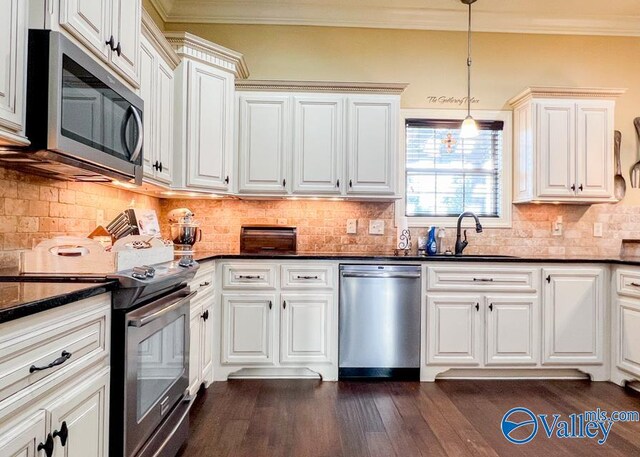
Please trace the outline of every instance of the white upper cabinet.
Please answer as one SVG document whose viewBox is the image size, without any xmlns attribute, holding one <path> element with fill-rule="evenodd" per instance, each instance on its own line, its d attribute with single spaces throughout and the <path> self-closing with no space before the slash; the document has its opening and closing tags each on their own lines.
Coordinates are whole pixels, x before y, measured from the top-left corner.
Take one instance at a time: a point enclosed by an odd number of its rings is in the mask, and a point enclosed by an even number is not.
<svg viewBox="0 0 640 457">
<path fill-rule="evenodd" d="M 594 203 L 615 201 L 613 195 L 613 142 L 615 98 L 624 93 L 623 89 L 592 89 L 531 87 L 509 101 L 514 108 L 514 202 L 549 201 L 572 203 Z"/>
<path fill-rule="evenodd" d="M 603 362 L 604 353 L 605 311 L 604 278 L 606 272 L 601 268 L 545 268 L 542 273 L 544 278 L 543 285 L 543 330 L 544 364 L 599 364 Z"/>
<path fill-rule="evenodd" d="M 139 56 L 140 80 L 140 95 L 144 102 L 144 148 L 143 152 L 145 180 L 163 186 L 172 185 L 173 173 L 174 99 L 175 95 L 174 70 L 179 63 L 179 58 L 172 49 L 149 15 L 145 12 L 143 16 L 142 36 L 140 40 Z"/>
<path fill-rule="evenodd" d="M 27 25 L 26 12 L 27 6 L 23 0 L 0 0 L 0 8 L 3 12 L 0 16 L 0 144 L 13 144 L 25 145 L 29 142 L 24 138 L 25 88 Z"/>
<path fill-rule="evenodd" d="M 393 195 L 395 191 L 395 164 L 397 160 L 399 101 L 398 97 L 378 96 L 348 97 L 348 147 L 347 194 L 364 194 Z"/>
<path fill-rule="evenodd" d="M 165 36 L 173 49 L 182 60 L 175 73 L 175 103 L 174 154 L 172 175 L 173 179 L 172 187 L 178 190 L 229 193 L 238 188 L 233 174 L 234 164 L 233 160 L 234 83 L 236 78 L 245 78 L 249 75 L 242 55 L 185 32 L 167 32 Z"/>
<path fill-rule="evenodd" d="M 239 169 L 239 193 L 257 193 L 280 194 L 286 193 L 290 184 L 287 180 L 287 167 L 289 163 L 291 118 L 290 113 L 290 97 L 283 95 L 267 95 L 261 94 L 257 96 L 241 94 L 238 101 L 240 122 L 238 134 Z"/>
<path fill-rule="evenodd" d="M 259 197 L 273 195 L 318 196 L 342 196 L 357 199 L 392 199 L 397 197 L 395 172 L 398 155 L 398 134 L 400 95 L 405 86 L 401 84 L 380 84 L 284 81 L 236 81 L 238 113 L 238 157 L 239 192 Z"/>
<path fill-rule="evenodd" d="M 60 0 L 59 25 L 67 32 L 83 44 L 98 57 L 105 62 L 131 85 L 135 88 L 139 87 L 139 63 L 141 19 L 142 11 L 141 0 Z M 49 18 L 48 22 L 52 28 L 56 28 L 55 18 Z M 34 0 L 43 3 L 43 0 Z M 55 14 L 55 8 L 51 11 Z"/>
<path fill-rule="evenodd" d="M 344 142 L 344 130 L 343 126 L 344 108 L 344 101 L 342 97 L 317 95 L 313 96 L 294 96 L 293 193 L 340 194 L 345 182 L 341 175 L 343 158 Z"/>
</svg>

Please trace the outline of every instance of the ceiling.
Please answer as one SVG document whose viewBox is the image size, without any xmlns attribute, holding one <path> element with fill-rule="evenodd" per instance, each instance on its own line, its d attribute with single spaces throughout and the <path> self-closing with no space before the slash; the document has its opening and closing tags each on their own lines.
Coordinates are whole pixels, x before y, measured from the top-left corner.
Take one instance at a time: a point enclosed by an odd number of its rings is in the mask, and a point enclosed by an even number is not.
<svg viewBox="0 0 640 457">
<path fill-rule="evenodd" d="M 241 24 L 273 24 L 437 30 L 466 30 L 466 20 L 467 6 L 457 0 L 193 0 L 150 0 L 166 22 L 228 23 Z M 478 0 L 473 6 L 474 19 L 473 26 L 474 31 L 490 31 L 494 32 L 640 36 L 640 0 Z"/>
</svg>

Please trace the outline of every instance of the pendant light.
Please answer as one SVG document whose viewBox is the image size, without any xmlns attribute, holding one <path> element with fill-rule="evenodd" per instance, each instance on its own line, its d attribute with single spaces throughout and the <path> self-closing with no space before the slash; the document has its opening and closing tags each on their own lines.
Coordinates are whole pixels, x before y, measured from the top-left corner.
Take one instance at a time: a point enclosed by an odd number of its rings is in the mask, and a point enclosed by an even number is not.
<svg viewBox="0 0 640 457">
<path fill-rule="evenodd" d="M 471 17 L 472 5 L 477 0 L 461 0 L 462 3 L 468 5 L 468 39 L 467 76 L 467 87 L 468 91 L 467 96 L 467 115 L 461 126 L 460 137 L 464 139 L 472 138 L 478 136 L 478 127 L 470 112 L 471 104 L 471 67 L 472 63 L 471 56 Z"/>
</svg>

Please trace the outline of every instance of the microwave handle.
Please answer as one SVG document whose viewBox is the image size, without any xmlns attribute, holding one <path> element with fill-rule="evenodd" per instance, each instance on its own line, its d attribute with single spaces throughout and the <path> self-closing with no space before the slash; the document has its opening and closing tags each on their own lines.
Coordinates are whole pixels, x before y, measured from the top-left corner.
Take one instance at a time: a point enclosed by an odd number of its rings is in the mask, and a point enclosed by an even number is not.
<svg viewBox="0 0 640 457">
<path fill-rule="evenodd" d="M 131 104 L 130 108 L 138 128 L 138 136 L 136 144 L 133 152 L 130 159 L 130 162 L 135 162 L 139 156 L 142 150 L 144 134 L 143 129 L 143 124 L 140 116 L 137 109 Z"/>
</svg>

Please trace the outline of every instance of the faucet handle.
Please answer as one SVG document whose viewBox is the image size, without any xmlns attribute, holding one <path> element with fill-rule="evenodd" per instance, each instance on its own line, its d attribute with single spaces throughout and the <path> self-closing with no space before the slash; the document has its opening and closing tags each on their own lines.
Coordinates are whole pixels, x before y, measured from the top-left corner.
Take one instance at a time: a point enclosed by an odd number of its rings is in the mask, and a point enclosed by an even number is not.
<svg viewBox="0 0 640 457">
<path fill-rule="evenodd" d="M 467 240 L 467 230 L 466 228 L 463 232 L 464 237 L 464 241 L 466 244 Z"/>
</svg>

